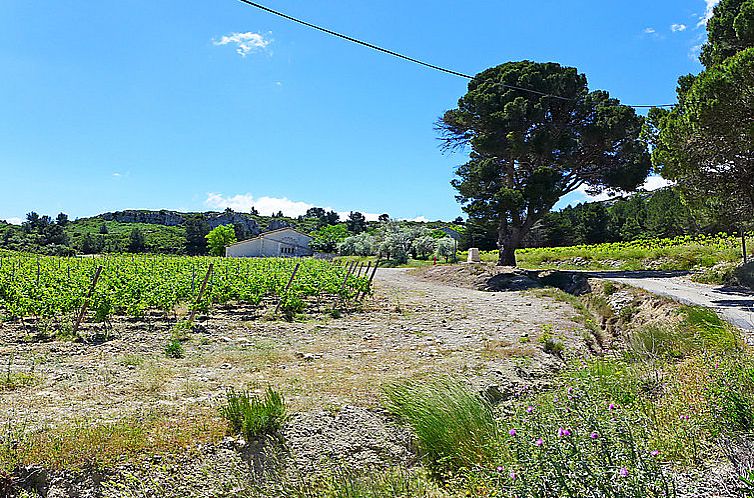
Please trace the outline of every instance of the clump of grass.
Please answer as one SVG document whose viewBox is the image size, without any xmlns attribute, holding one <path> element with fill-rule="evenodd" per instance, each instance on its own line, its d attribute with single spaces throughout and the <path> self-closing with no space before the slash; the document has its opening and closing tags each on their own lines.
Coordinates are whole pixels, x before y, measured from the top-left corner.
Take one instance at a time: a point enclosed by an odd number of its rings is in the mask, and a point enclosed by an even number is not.
<svg viewBox="0 0 754 498">
<path fill-rule="evenodd" d="M 538 341 L 542 346 L 544 352 L 550 354 L 560 357 L 562 357 L 565 347 L 564 343 L 560 339 L 555 338 L 552 332 L 552 325 L 543 326 L 543 331 Z"/>
<path fill-rule="evenodd" d="M 734 352 L 739 351 L 743 347 L 739 333 L 731 326 L 725 322 L 713 311 L 707 308 L 692 306 L 683 306 L 678 309 L 683 321 L 677 324 L 654 324 L 634 330 L 629 337 L 629 345 L 633 351 L 643 357 L 669 359 L 680 359 L 704 352 Z"/>
<path fill-rule="evenodd" d="M 269 385 L 261 397 L 248 391 L 237 391 L 230 389 L 226 394 L 226 404 L 220 408 L 220 413 L 229 423 L 234 432 L 242 435 L 248 442 L 261 436 L 274 434 L 280 430 L 286 419 L 286 409 L 283 397 Z"/>
<path fill-rule="evenodd" d="M 11 354 L 8 360 L 5 371 L 0 377 L 0 390 L 14 390 L 23 387 L 32 385 L 37 382 L 38 378 L 34 370 L 34 364 L 32 364 L 31 369 L 27 372 L 15 372 L 13 368 L 15 357 L 15 355 Z"/>
<path fill-rule="evenodd" d="M 754 428 L 754 361 L 747 356 L 741 354 L 732 356 L 727 355 L 719 359 L 715 364 L 710 375 L 710 381 L 704 393 L 709 405 L 710 410 L 719 422 L 720 432 L 730 433 L 737 431 L 749 434 Z"/>
<path fill-rule="evenodd" d="M 708 308 L 697 306 L 682 306 L 679 311 L 684 318 L 682 325 L 693 329 L 695 333 L 694 343 L 697 349 L 701 351 L 710 349 L 723 352 L 736 351 L 742 349 L 742 342 L 739 334 L 736 329 L 723 320 L 712 310 Z"/>
<path fill-rule="evenodd" d="M 184 357 L 185 352 L 182 343 L 177 339 L 171 339 L 166 346 L 164 352 L 167 357 L 172 358 L 180 358 Z"/>
<path fill-rule="evenodd" d="M 459 469 L 488 464 L 493 460 L 495 444 L 498 438 L 498 426 L 489 403 L 478 394 L 471 391 L 459 381 L 451 378 L 442 378 L 423 382 L 406 382 L 386 385 L 383 389 L 388 410 L 410 426 L 417 438 L 422 455 L 430 468 L 439 473 L 451 473 Z"/>
</svg>

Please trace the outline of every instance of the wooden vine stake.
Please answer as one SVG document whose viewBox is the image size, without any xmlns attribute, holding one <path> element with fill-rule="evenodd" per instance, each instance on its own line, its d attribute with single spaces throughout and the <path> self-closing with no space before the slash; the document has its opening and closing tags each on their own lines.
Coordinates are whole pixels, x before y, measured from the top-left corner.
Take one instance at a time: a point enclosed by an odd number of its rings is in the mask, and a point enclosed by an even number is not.
<svg viewBox="0 0 754 498">
<path fill-rule="evenodd" d="M 207 286 L 208 282 L 213 270 L 213 263 L 210 263 L 207 272 L 203 281 L 200 287 L 199 293 L 195 302 L 195 306 L 202 302 L 201 301 Z M 197 309 L 193 309 L 190 314 L 188 320 L 192 324 L 197 313 Z"/>
<path fill-rule="evenodd" d="M 368 263 L 364 272 L 364 277 L 365 277 L 370 274 L 369 273 L 371 266 L 372 262 L 371 261 L 371 259 Z M 358 291 L 355 298 L 357 301 L 361 299 L 360 294 Z"/>
<path fill-rule="evenodd" d="M 78 315 L 73 331 L 75 334 L 78 330 L 85 316 L 89 303 L 101 274 L 103 267 L 99 266 L 97 268 L 94 276 L 88 293 L 85 299 L 81 309 Z"/>
<path fill-rule="evenodd" d="M 369 284 L 369 288 L 371 288 L 372 283 L 375 277 L 376 272 L 379 265 L 380 260 L 378 259 L 375 263 L 371 274 L 368 282 Z M 361 298 L 362 299 L 366 296 L 366 292 L 362 293 Z M 367 268 L 367 272 L 365 273 L 365 277 L 366 276 L 369 270 Z"/>
<path fill-rule="evenodd" d="M 275 314 L 278 314 L 279 310 L 281 306 L 284 295 L 289 289 L 295 277 L 301 263 L 296 263 L 296 264 L 287 284 L 285 288 L 278 301 L 277 305 L 275 309 Z"/>
</svg>

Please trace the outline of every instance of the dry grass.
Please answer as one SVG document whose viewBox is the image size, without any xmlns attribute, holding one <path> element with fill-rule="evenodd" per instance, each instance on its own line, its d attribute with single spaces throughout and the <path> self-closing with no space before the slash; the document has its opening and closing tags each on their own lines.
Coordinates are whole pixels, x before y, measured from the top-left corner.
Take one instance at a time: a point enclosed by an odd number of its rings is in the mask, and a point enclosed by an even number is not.
<svg viewBox="0 0 754 498">
<path fill-rule="evenodd" d="M 481 352 L 482 359 L 487 360 L 496 360 L 510 358 L 523 358 L 535 356 L 538 351 L 529 343 L 515 343 L 505 340 L 490 340 L 485 342 Z"/>
<path fill-rule="evenodd" d="M 33 432 L 22 436 L 16 444 L 0 446 L 0 468 L 11 468 L 17 465 L 42 465 L 48 468 L 73 470 L 85 468 L 104 468 L 131 461 L 147 455 L 173 454 L 190 448 L 202 443 L 217 443 L 227 432 L 227 426 L 214 411 L 196 411 L 169 414 L 152 414 L 145 417 L 132 417 L 112 422 L 97 422 L 82 420 Z M 12 428 L 6 426 L 6 433 Z"/>
</svg>

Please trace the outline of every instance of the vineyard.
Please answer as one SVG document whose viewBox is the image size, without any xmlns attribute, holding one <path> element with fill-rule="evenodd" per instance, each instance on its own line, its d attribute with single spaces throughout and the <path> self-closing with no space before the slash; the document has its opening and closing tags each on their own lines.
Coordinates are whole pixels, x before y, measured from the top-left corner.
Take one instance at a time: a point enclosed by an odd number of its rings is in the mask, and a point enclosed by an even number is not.
<svg viewBox="0 0 754 498">
<path fill-rule="evenodd" d="M 200 257 L 145 256 L 113 256 L 89 258 L 40 257 L 33 255 L 15 255 L 0 253 L 0 318 L 11 319 L 73 316 L 87 303 L 90 321 L 103 322 L 114 316 L 142 317 L 149 312 L 176 314 L 178 309 L 208 311 L 212 305 L 225 304 L 261 305 L 265 299 L 274 299 L 285 313 L 303 312 L 311 298 L 325 296 L 346 300 L 370 292 L 368 272 L 317 260 L 267 259 L 231 259 Z M 198 300 L 202 286 L 205 291 Z M 99 278 L 94 279 L 100 267 Z"/>
<path fill-rule="evenodd" d="M 620 242 L 562 247 L 524 249 L 517 251 L 517 258 L 522 267 L 536 269 L 555 267 L 566 269 L 573 269 L 670 270 L 688 270 L 708 268 L 721 263 L 735 263 L 741 260 L 741 240 L 739 236 L 721 233 L 712 235 L 683 236 L 672 238 L 639 239 L 627 242 Z M 496 260 L 497 252 L 483 253 L 484 260 Z"/>
</svg>

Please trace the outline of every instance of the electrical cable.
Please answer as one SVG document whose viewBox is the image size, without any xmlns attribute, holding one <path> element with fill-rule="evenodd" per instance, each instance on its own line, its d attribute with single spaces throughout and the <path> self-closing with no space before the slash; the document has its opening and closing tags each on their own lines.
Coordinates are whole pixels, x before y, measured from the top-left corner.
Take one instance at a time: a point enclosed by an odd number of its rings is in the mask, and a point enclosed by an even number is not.
<svg viewBox="0 0 754 498">
<path fill-rule="evenodd" d="M 402 54 L 337 32 L 300 19 L 272 9 L 250 0 L 239 0 L 240 2 L 285 19 L 345 40 L 400 59 L 448 74 L 472 80 L 476 77 L 467 74 L 423 61 Z M 545 97 L 568 101 L 577 101 L 577 99 L 560 96 L 508 84 L 501 83 L 501 86 L 514 90 L 531 93 Z M 631 105 L 621 104 L 634 108 L 655 108 L 675 107 L 677 104 L 645 105 Z"/>
</svg>

